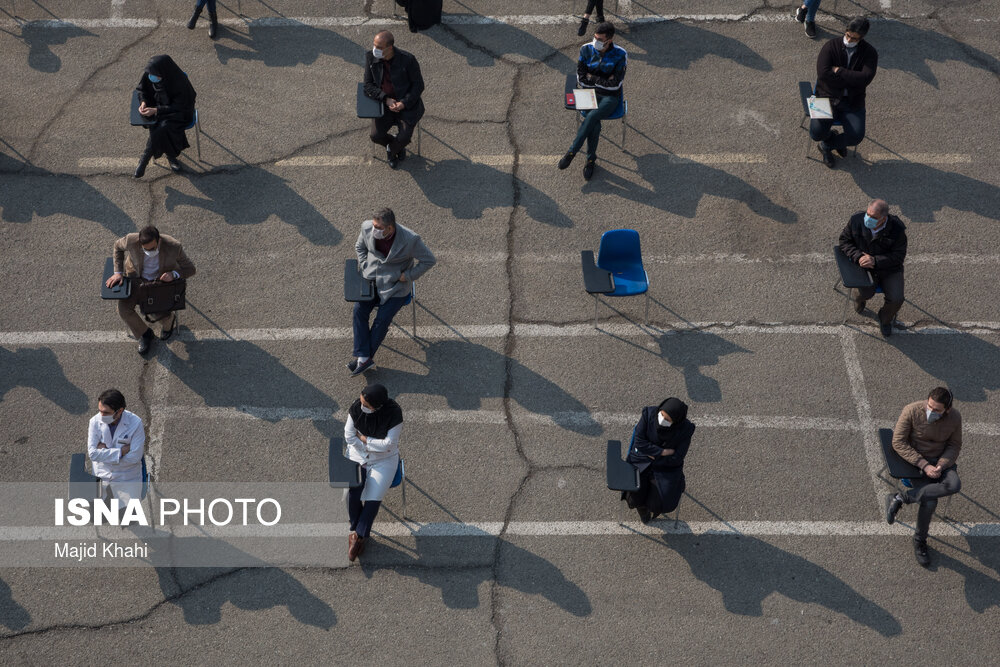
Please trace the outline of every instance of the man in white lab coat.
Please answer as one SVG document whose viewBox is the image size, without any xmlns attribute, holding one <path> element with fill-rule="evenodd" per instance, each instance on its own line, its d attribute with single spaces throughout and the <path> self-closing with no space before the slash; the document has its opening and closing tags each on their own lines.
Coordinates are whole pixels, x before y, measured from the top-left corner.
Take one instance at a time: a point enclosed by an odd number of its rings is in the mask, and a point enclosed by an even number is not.
<svg viewBox="0 0 1000 667">
<path fill-rule="evenodd" d="M 99 396 L 98 403 L 99 412 L 90 419 L 88 430 L 88 454 L 93 466 L 93 472 L 101 481 L 101 496 L 105 497 L 110 489 L 113 498 L 118 498 L 122 508 L 132 498 L 141 498 L 142 478 L 142 458 L 144 453 L 145 435 L 143 424 L 138 416 L 126 410 L 126 402 L 121 392 L 115 389 L 108 389 Z"/>
</svg>

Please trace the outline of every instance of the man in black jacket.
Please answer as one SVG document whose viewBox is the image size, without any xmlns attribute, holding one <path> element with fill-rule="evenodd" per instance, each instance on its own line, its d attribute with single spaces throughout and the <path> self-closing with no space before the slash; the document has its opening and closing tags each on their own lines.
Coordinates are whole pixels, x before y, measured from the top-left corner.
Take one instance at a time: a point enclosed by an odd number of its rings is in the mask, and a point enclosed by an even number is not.
<svg viewBox="0 0 1000 667">
<path fill-rule="evenodd" d="M 424 106 L 421 99 L 424 84 L 418 63 L 413 54 L 394 48 L 394 36 L 388 31 L 382 31 L 375 35 L 372 50 L 366 53 L 364 79 L 364 90 L 368 97 L 383 102 L 385 108 L 383 116 L 372 120 L 370 136 L 373 142 L 385 146 L 389 165 L 395 170 L 399 161 L 405 158 L 405 148 L 410 142 L 416 124 L 424 114 Z M 394 138 L 388 131 L 395 125 L 399 128 Z"/>
<path fill-rule="evenodd" d="M 833 38 L 822 47 L 817 60 L 817 72 L 816 97 L 829 97 L 834 119 L 812 119 L 810 127 L 810 135 L 813 140 L 820 142 L 818 146 L 827 167 L 834 168 L 833 150 L 837 151 L 842 157 L 846 157 L 848 146 L 857 146 L 865 137 L 865 105 L 866 89 L 875 76 L 878 62 L 878 52 L 864 38 L 869 29 L 869 21 L 864 18 L 856 18 L 849 23 L 842 38 Z M 832 129 L 835 120 L 843 123 L 844 133 L 837 133 Z"/>
<path fill-rule="evenodd" d="M 854 214 L 839 236 L 839 247 L 847 257 L 869 271 L 875 282 L 884 291 L 885 301 L 878 314 L 882 336 L 888 337 L 892 332 L 892 324 L 904 300 L 904 274 L 903 265 L 907 249 L 905 226 L 898 217 L 888 214 L 888 205 L 884 200 L 876 199 L 870 203 L 866 211 Z M 875 287 L 857 289 L 854 308 L 859 314 L 864 311 L 866 302 L 875 294 Z"/>
</svg>

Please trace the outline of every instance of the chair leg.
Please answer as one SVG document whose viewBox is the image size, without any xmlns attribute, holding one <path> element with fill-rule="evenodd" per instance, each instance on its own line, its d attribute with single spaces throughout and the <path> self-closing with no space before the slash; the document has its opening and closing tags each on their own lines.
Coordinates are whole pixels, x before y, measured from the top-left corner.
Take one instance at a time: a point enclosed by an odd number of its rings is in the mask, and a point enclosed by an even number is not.
<svg viewBox="0 0 1000 667">
<path fill-rule="evenodd" d="M 646 292 L 645 309 L 645 323 L 648 327 L 649 323 L 649 304 L 650 298 L 648 288 Z"/>
<path fill-rule="evenodd" d="M 851 298 L 852 289 L 846 289 L 845 294 L 845 301 L 842 321 L 842 325 L 846 324 L 846 319 L 848 315 L 848 309 L 850 304 Z"/>
<path fill-rule="evenodd" d="M 200 145 L 200 118 L 196 118 L 195 128 L 196 130 L 196 145 L 198 160 L 200 163 L 202 160 Z"/>
<path fill-rule="evenodd" d="M 626 150 L 625 149 L 626 131 L 627 126 L 625 120 L 625 116 L 622 116 L 622 151 Z"/>
<path fill-rule="evenodd" d="M 417 336 L 416 315 L 416 301 L 415 297 L 411 299 L 412 326 L 413 336 L 416 340 Z"/>
<path fill-rule="evenodd" d="M 675 508 L 674 527 L 676 529 L 679 523 L 679 511 L 681 502 L 683 499 L 683 493 L 678 503 L 677 507 Z"/>
<path fill-rule="evenodd" d="M 596 294 L 594 296 L 594 327 L 597 328 L 598 324 L 598 298 Z"/>
<path fill-rule="evenodd" d="M 402 514 L 403 519 L 406 520 L 408 516 L 407 513 L 406 494 L 406 490 L 407 482 L 405 474 L 402 481 L 402 503 L 403 507 Z"/>
<path fill-rule="evenodd" d="M 417 127 L 417 155 L 422 157 L 421 149 L 422 131 L 420 124 L 418 122 Z"/>
</svg>

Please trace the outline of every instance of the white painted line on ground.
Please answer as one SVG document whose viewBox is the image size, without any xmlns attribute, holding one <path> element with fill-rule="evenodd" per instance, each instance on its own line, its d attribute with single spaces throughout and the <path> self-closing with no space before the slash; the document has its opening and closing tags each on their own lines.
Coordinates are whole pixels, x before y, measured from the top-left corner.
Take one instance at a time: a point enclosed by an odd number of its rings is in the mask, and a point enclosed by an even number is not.
<svg viewBox="0 0 1000 667">
<path fill-rule="evenodd" d="M 877 433 L 878 426 L 873 418 L 866 388 L 864 377 L 853 334 L 850 330 L 844 329 L 840 335 L 847 374 L 862 430 L 861 436 L 874 491 L 876 510 L 882 508 L 882 499 L 886 491 L 878 475 L 882 465 L 882 458 Z"/>
<path fill-rule="evenodd" d="M 121 19 L 123 12 L 123 7 L 125 3 L 125 0 L 111 0 L 111 10 L 110 15 L 111 19 Z"/>
<path fill-rule="evenodd" d="M 134 169 L 138 161 L 138 158 L 110 157 L 88 157 L 78 159 L 78 166 L 83 169 L 125 169 L 127 170 Z"/>
<path fill-rule="evenodd" d="M 275 162 L 275 167 L 333 167 L 356 166 L 367 166 L 373 164 L 374 158 L 370 157 L 352 156 L 301 156 L 284 159 Z"/>
<path fill-rule="evenodd" d="M 150 479 L 156 480 L 163 460 L 162 455 L 166 420 L 158 413 L 162 406 L 166 406 L 168 402 L 169 384 L 173 373 L 169 367 L 171 355 L 164 355 L 157 359 L 153 370 L 152 385 L 148 399 L 148 406 L 151 418 L 148 427 L 149 438 L 147 442 L 146 448 L 150 463 L 150 468 L 148 472 Z"/>
<path fill-rule="evenodd" d="M 744 325 L 722 322 L 673 322 L 659 326 L 646 326 L 623 323 L 601 323 L 597 329 L 591 324 L 555 325 L 531 324 L 516 324 L 513 328 L 513 335 L 530 338 L 604 337 L 608 334 L 629 338 L 703 334 L 726 336 L 745 335 L 813 335 L 836 336 L 846 330 L 840 325 L 786 325 L 778 323 L 759 325 Z M 182 330 L 170 340 L 183 342 L 235 340 L 253 342 L 314 340 L 323 341 L 352 339 L 353 333 L 350 328 L 297 328 L 231 329 L 224 333 L 216 329 Z M 30 346 L 72 344 L 97 344 L 134 343 L 133 339 L 124 331 L 17 331 L 0 333 L 0 346 Z M 503 338 L 511 332 L 507 324 L 490 325 L 420 326 L 419 332 L 421 339 L 438 340 Z M 894 335 L 995 335 L 1000 333 L 1000 322 L 961 322 L 958 329 L 943 327 L 914 327 L 898 331 Z M 411 338 L 410 333 L 393 327 L 387 336 L 391 339 Z M 850 329 L 874 334 L 879 328 L 874 325 L 855 325 Z"/>
<path fill-rule="evenodd" d="M 881 9 L 886 10 L 892 9 L 891 8 L 891 0 L 880 0 L 880 5 Z"/>
<path fill-rule="evenodd" d="M 903 162 L 923 164 L 965 164 L 972 163 L 972 154 L 966 154 L 906 153 L 897 154 L 890 153 L 874 153 L 865 156 L 869 162 Z"/>
</svg>

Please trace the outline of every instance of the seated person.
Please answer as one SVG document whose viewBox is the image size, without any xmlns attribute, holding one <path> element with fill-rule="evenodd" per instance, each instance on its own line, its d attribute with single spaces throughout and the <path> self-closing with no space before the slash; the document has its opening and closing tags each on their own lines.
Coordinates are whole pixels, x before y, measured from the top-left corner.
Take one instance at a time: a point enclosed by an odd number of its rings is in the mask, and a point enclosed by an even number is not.
<svg viewBox="0 0 1000 667">
<path fill-rule="evenodd" d="M 171 170 L 178 173 L 182 168 L 176 157 L 189 146 L 184 130 L 194 121 L 196 94 L 187 76 L 168 55 L 159 55 L 152 58 L 147 65 L 137 88 L 140 100 L 139 113 L 148 118 L 155 118 L 156 122 L 147 126 L 149 135 L 146 146 L 134 174 L 134 178 L 142 178 L 150 159 L 166 155 Z"/>
<path fill-rule="evenodd" d="M 636 509 L 642 522 L 646 523 L 661 514 L 672 512 L 678 505 L 686 486 L 683 465 L 696 426 L 687 419 L 688 406 L 677 398 L 672 397 L 665 400 L 657 407 L 645 407 L 634 430 L 634 439 L 626 460 L 637 468 L 640 474 L 640 487 L 637 492 L 623 492 L 623 499 L 627 501 L 629 507 Z"/>
<path fill-rule="evenodd" d="M 384 103 L 384 113 L 382 117 L 372 119 L 370 137 L 372 142 L 385 146 L 389 165 L 392 169 L 396 169 L 400 160 L 405 159 L 405 148 L 410 142 L 415 128 L 425 111 L 421 96 L 424 89 L 424 84 L 418 62 L 413 55 L 394 46 L 394 37 L 390 31 L 381 31 L 375 35 L 372 49 L 365 54 L 364 95 Z M 389 131 L 394 125 L 398 128 L 396 136 L 390 135 Z"/>
</svg>

